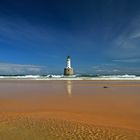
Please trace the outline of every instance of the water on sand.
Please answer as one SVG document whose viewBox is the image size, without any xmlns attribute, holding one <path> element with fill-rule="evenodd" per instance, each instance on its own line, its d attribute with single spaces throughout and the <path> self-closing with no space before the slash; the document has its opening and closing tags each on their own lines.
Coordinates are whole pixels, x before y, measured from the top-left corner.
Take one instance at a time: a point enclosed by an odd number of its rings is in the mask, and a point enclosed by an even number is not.
<svg viewBox="0 0 140 140">
<path fill-rule="evenodd" d="M 139 108 L 140 104 L 140 81 L 44 81 L 22 80 L 2 80 L 0 83 L 0 138 L 5 140 L 10 139 L 54 139 L 72 139 L 76 140 L 81 139 L 103 139 L 122 140 L 124 139 L 129 140 L 136 139 L 136 140 L 140 139 L 140 112 Z"/>
</svg>

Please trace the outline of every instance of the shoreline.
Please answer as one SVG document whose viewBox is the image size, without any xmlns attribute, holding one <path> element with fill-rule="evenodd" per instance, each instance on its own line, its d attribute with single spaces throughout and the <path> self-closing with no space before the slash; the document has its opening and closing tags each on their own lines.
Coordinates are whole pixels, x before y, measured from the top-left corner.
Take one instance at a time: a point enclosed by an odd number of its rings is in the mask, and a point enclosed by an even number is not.
<svg viewBox="0 0 140 140">
<path fill-rule="evenodd" d="M 0 78 L 0 81 L 9 80 L 24 80 L 39 81 L 69 81 L 67 80 L 72 81 L 140 81 L 140 79 L 136 79 L 128 78 L 121 79 L 117 78 L 119 79 L 115 78 L 117 79 L 102 78 L 84 78 L 86 79 L 82 78 L 48 78 L 44 79 L 40 78 L 36 79 L 22 78 Z"/>
</svg>

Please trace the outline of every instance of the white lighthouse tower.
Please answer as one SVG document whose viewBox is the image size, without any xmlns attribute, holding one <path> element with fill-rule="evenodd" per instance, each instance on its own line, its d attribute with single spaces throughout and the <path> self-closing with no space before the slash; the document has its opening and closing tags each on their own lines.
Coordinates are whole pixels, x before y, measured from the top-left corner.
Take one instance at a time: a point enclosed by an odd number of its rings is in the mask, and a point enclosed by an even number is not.
<svg viewBox="0 0 140 140">
<path fill-rule="evenodd" d="M 67 58 L 67 67 L 65 68 L 71 68 L 71 60 L 69 55 Z"/>
<path fill-rule="evenodd" d="M 66 68 L 64 68 L 64 75 L 66 76 L 70 76 L 74 74 L 73 68 L 71 66 L 71 60 L 70 56 L 68 56 L 66 62 Z"/>
</svg>

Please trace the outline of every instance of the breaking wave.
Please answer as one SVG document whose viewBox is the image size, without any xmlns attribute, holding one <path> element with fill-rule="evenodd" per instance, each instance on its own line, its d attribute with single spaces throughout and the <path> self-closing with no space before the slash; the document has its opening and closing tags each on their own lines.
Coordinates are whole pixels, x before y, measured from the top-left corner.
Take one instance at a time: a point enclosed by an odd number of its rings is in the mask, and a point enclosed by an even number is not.
<svg viewBox="0 0 140 140">
<path fill-rule="evenodd" d="M 127 75 L 129 74 L 121 75 L 89 75 L 91 74 L 87 75 L 89 74 L 85 75 L 78 74 L 76 75 L 71 76 L 57 75 L 23 75 L 5 76 L 1 75 L 0 78 L 1 79 L 21 79 L 36 80 L 140 80 L 140 76 L 136 75 Z"/>
</svg>

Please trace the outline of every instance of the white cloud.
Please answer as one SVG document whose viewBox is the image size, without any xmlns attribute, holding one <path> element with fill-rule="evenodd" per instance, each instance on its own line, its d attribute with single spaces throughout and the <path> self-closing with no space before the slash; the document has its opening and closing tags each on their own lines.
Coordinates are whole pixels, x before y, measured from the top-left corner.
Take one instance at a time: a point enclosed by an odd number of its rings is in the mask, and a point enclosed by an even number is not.
<svg viewBox="0 0 140 140">
<path fill-rule="evenodd" d="M 36 25 L 32 24 L 25 19 L 24 18 L 20 18 L 15 16 L 15 18 L 14 16 L 12 21 L 9 17 L 5 18 L 0 17 L 0 34 L 1 36 L 0 41 L 4 41 L 5 39 L 11 41 L 21 41 L 21 40 L 25 41 L 32 43 L 32 41 L 37 41 L 35 42 L 40 41 L 40 42 L 47 41 L 52 41 L 52 37 L 50 37 L 50 29 L 45 28 L 45 29 Z"/>
<path fill-rule="evenodd" d="M 111 71 L 118 73 L 116 72 L 120 72 L 120 70 L 118 69 L 114 69 Z"/>
<path fill-rule="evenodd" d="M 139 38 L 140 38 L 140 30 L 135 32 L 134 32 L 131 37 L 132 39 Z"/>
<path fill-rule="evenodd" d="M 15 64 L 4 63 L 0 63 L 0 74 L 3 75 L 7 75 L 7 74 L 11 75 L 12 73 L 12 75 L 21 74 L 37 74 L 41 73 L 41 72 L 43 69 L 43 67 L 34 65 L 29 65 Z"/>
<path fill-rule="evenodd" d="M 140 13 L 139 13 L 134 17 L 132 18 L 130 22 L 128 22 L 125 26 L 120 32 L 110 43 L 110 47 L 108 51 L 108 54 L 112 57 L 117 59 L 118 57 L 118 59 L 125 58 L 131 58 L 129 57 L 133 58 L 140 57 L 140 44 L 139 46 L 140 42 Z"/>
<path fill-rule="evenodd" d="M 140 62 L 140 58 L 130 58 L 132 59 L 128 58 L 130 59 L 116 59 L 111 61 L 118 62 L 131 63 L 139 63 Z"/>
<path fill-rule="evenodd" d="M 123 65 L 117 65 L 116 61 L 117 62 L 124 61 L 126 60 L 113 60 L 115 64 L 114 66 L 112 65 L 108 66 L 110 65 L 100 64 L 102 65 L 93 66 L 92 69 L 92 73 L 97 74 L 140 74 L 140 67 L 138 66 L 131 67 L 126 65 L 121 66 Z M 135 61 L 139 61 L 140 63 L 140 59 L 138 60 L 131 60 L 132 62 Z"/>
<path fill-rule="evenodd" d="M 93 71 L 97 74 L 117 74 L 121 72 L 120 68 L 117 68 L 119 67 L 115 64 L 111 63 L 105 63 L 103 64 L 92 66 Z"/>
</svg>

